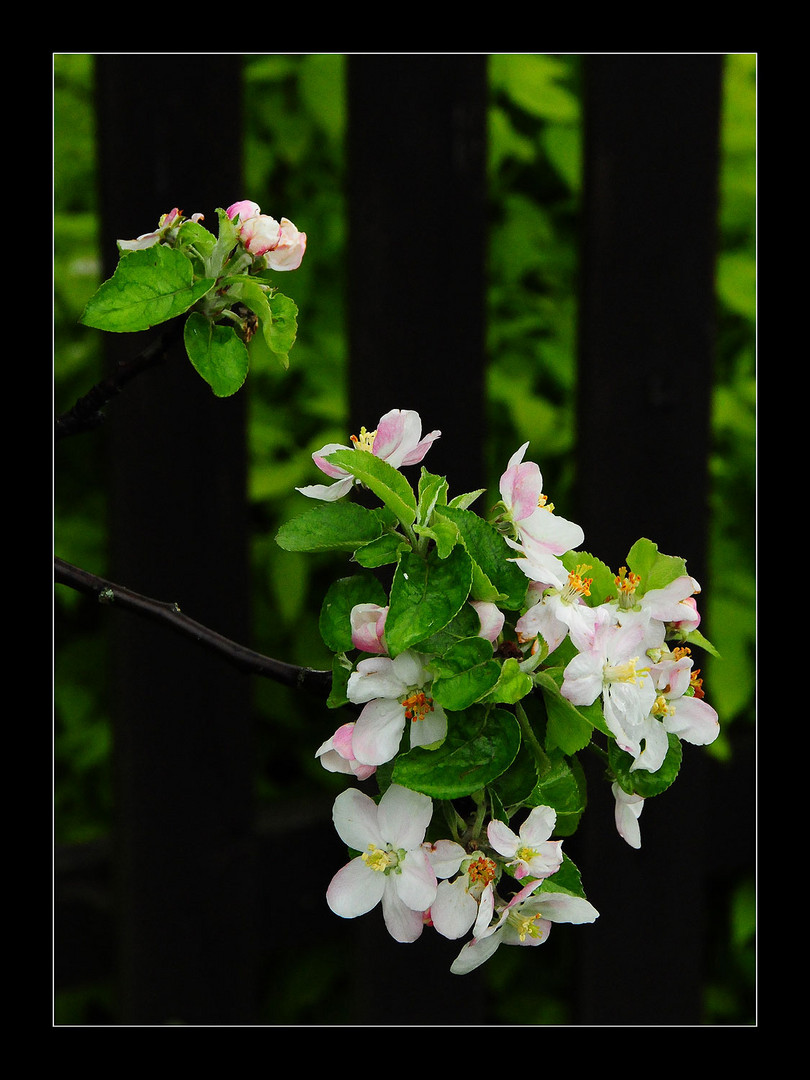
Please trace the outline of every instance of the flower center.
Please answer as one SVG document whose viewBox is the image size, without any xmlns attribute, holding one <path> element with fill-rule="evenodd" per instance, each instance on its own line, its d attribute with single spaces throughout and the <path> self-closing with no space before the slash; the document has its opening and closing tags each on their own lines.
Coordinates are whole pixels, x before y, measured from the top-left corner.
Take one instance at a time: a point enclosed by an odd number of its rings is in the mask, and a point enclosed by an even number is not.
<svg viewBox="0 0 810 1080">
<path fill-rule="evenodd" d="M 539 912 L 532 915 L 521 915 L 519 911 L 513 911 L 507 916 L 507 920 L 515 929 L 522 944 L 527 937 L 533 938 L 542 939 L 544 935 L 544 928 L 540 925 L 542 917 Z"/>
<path fill-rule="evenodd" d="M 376 430 L 369 433 L 365 427 L 361 427 L 360 436 L 351 435 L 350 439 L 354 445 L 355 449 L 364 450 L 370 452 L 372 451 L 375 437 L 377 433 Z"/>
<path fill-rule="evenodd" d="M 584 573 L 591 568 L 589 564 L 579 564 L 575 570 L 569 573 L 568 582 L 561 592 L 561 599 L 570 603 L 575 601 L 581 596 L 590 596 L 590 589 L 593 579 L 583 577 Z"/>
<path fill-rule="evenodd" d="M 636 669 L 640 657 L 635 657 L 616 664 L 606 663 L 603 668 L 603 674 L 605 681 L 610 683 L 619 682 L 638 684 L 648 673 L 648 668 Z"/>
<path fill-rule="evenodd" d="M 640 576 L 628 571 L 626 567 L 621 567 L 614 579 L 619 593 L 619 605 L 626 610 L 630 608 L 634 604 L 635 598 L 635 592 L 639 585 L 641 580 Z"/>
<path fill-rule="evenodd" d="M 550 512 L 554 511 L 555 507 L 553 503 L 548 502 L 548 496 L 545 494 L 540 494 L 538 501 L 538 507 L 546 509 Z"/>
<path fill-rule="evenodd" d="M 386 873 L 393 869 L 397 868 L 399 861 L 397 853 L 390 849 L 386 850 L 377 847 L 371 844 L 366 852 L 362 853 L 362 860 L 372 871 Z"/>
<path fill-rule="evenodd" d="M 479 856 L 470 863 L 467 869 L 468 882 L 467 891 L 471 892 L 475 890 L 482 891 L 490 883 L 494 880 L 497 867 L 494 861 L 485 856 Z"/>
<path fill-rule="evenodd" d="M 426 714 L 433 711 L 434 707 L 433 699 L 428 696 L 422 691 L 417 691 L 403 699 L 401 703 L 405 710 L 405 714 L 406 720 L 415 721 L 424 720 Z"/>
<path fill-rule="evenodd" d="M 657 697 L 651 710 L 654 715 L 659 718 L 674 715 L 676 709 L 669 704 L 665 696 L 662 694 Z"/>
</svg>

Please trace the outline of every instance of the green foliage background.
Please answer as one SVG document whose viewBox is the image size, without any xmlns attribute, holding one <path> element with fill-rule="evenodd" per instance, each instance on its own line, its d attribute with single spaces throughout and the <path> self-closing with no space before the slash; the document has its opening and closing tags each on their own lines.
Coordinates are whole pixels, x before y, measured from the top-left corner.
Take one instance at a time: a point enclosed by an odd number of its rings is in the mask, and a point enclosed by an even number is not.
<svg viewBox="0 0 810 1080">
<path fill-rule="evenodd" d="M 345 442 L 347 431 L 345 292 L 345 59 L 344 55 L 254 55 L 244 58 L 245 188 L 221 199 L 251 198 L 270 214 L 288 216 L 310 236 L 308 253 L 293 282 L 302 327 L 287 371 L 267 368 L 249 376 L 250 499 L 253 516 L 254 646 L 270 655 L 314 667 L 330 665 L 316 625 L 321 601 L 335 567 L 332 559 L 281 551 L 273 540 L 279 524 L 302 510 L 295 486 L 315 482 L 310 454 L 328 441 Z M 490 57 L 489 163 L 490 215 L 487 459 L 492 490 L 507 458 L 526 439 L 558 506 L 570 505 L 573 476 L 577 306 L 577 230 L 581 177 L 580 56 L 494 55 Z M 756 56 L 740 54 L 725 57 L 720 233 L 717 285 L 719 338 L 713 408 L 712 503 L 708 628 L 724 660 L 706 665 L 706 685 L 724 726 L 753 723 L 755 663 L 755 465 L 756 439 L 755 272 Z M 60 54 L 54 57 L 54 402 L 56 413 L 68 408 L 100 376 L 100 335 L 77 325 L 78 315 L 100 282 L 97 236 L 92 55 Z M 103 638 L 86 604 L 67 589 L 58 589 L 59 630 L 55 652 L 55 838 L 60 845 L 90 841 L 106 834 L 112 806 Z M 319 708 L 264 680 L 257 680 L 256 708 L 262 736 L 256 791 L 262 803 L 306 797 L 313 785 L 336 792 L 335 782 L 312 758 L 312 731 L 320 731 Z M 105 573 L 104 484 L 93 465 L 93 435 L 58 456 L 54 482 L 55 553 L 87 569 Z M 744 880 L 734 892 L 706 990 L 705 1023 L 748 1023 L 753 979 L 754 883 Z M 499 953 L 491 974 L 507 1022 L 550 1024 L 566 1021 L 564 999 L 552 983 L 517 1004 L 507 992 L 514 959 Z M 318 1007 L 316 965 L 302 961 L 306 987 L 283 986 L 274 1005 L 290 1009 L 293 1024 Z M 286 764 L 291 752 L 301 760 L 297 779 L 292 785 Z M 732 750 L 723 735 L 710 751 L 727 757 Z"/>
</svg>

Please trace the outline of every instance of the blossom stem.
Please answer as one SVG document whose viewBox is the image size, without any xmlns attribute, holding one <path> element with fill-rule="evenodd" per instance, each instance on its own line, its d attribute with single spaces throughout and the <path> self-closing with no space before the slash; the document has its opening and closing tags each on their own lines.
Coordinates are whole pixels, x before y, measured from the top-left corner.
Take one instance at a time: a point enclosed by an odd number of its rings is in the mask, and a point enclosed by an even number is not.
<svg viewBox="0 0 810 1080">
<path fill-rule="evenodd" d="M 551 764 L 548 756 L 540 744 L 532 728 L 527 715 L 521 703 L 516 702 L 516 715 L 520 725 L 523 738 L 531 750 L 537 763 L 540 778 L 550 770 Z"/>
</svg>

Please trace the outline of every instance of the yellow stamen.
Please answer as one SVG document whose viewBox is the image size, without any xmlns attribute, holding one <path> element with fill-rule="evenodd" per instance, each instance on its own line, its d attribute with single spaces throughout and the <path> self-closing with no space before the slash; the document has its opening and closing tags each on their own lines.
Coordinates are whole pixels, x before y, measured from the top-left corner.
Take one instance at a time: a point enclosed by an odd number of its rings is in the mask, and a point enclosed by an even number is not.
<svg viewBox="0 0 810 1080">
<path fill-rule="evenodd" d="M 548 502 L 548 496 L 544 494 L 540 494 L 538 501 L 538 507 L 544 508 L 550 512 L 554 511 L 555 507 L 553 503 Z"/>
<path fill-rule="evenodd" d="M 675 708 L 669 704 L 667 698 L 661 693 L 656 699 L 651 711 L 656 717 L 661 718 L 675 714 Z"/>
<path fill-rule="evenodd" d="M 353 435 L 349 436 L 356 449 L 364 450 L 371 452 L 373 448 L 374 440 L 378 431 L 368 432 L 365 427 L 361 427 L 359 436 Z"/>
<path fill-rule="evenodd" d="M 392 852 L 388 852 L 371 844 L 367 852 L 362 853 L 362 860 L 370 869 L 376 872 L 385 872 L 392 866 L 396 865 L 397 861 L 396 855 Z"/>
<path fill-rule="evenodd" d="M 618 664 L 605 664 L 603 670 L 603 674 L 606 681 L 611 682 L 628 682 L 636 684 L 642 678 L 648 674 L 648 669 L 635 667 L 639 661 L 639 657 L 634 657 Z"/>
<path fill-rule="evenodd" d="M 585 572 L 592 567 L 587 564 L 579 564 L 575 570 L 569 573 L 568 582 L 561 594 L 563 599 L 570 601 L 574 600 L 580 596 L 590 596 L 590 589 L 593 579 L 584 577 Z"/>
<path fill-rule="evenodd" d="M 508 921 L 512 924 L 516 931 L 521 942 L 524 942 L 527 937 L 536 938 L 542 938 L 544 933 L 544 929 L 540 924 L 542 916 L 538 913 L 528 916 L 519 914 L 519 912 L 511 912 L 508 917 Z"/>
<path fill-rule="evenodd" d="M 640 576 L 628 571 L 626 567 L 622 566 L 614 579 L 619 592 L 619 598 L 620 606 L 626 609 L 632 606 L 635 596 L 635 592 L 641 581 Z"/>
</svg>

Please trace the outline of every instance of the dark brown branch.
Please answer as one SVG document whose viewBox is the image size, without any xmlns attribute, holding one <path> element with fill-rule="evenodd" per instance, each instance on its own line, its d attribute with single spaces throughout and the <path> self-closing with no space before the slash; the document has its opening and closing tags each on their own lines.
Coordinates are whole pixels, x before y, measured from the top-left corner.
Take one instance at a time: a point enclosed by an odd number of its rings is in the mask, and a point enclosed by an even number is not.
<svg viewBox="0 0 810 1080">
<path fill-rule="evenodd" d="M 119 362 L 112 373 L 93 387 L 89 392 L 79 399 L 69 411 L 56 418 L 55 425 L 55 440 L 94 429 L 104 421 L 103 409 L 121 392 L 125 385 L 145 370 L 164 361 L 168 349 L 178 340 L 182 325 L 181 320 L 175 320 L 155 341 L 130 360 Z"/>
<path fill-rule="evenodd" d="M 177 604 L 159 601 L 142 595 L 83 570 L 55 557 L 55 582 L 95 597 L 102 603 L 108 603 L 165 625 L 217 653 L 239 670 L 249 674 L 256 674 L 292 688 L 327 696 L 331 688 L 332 671 L 306 668 L 269 658 L 226 638 L 183 614 Z"/>
</svg>

